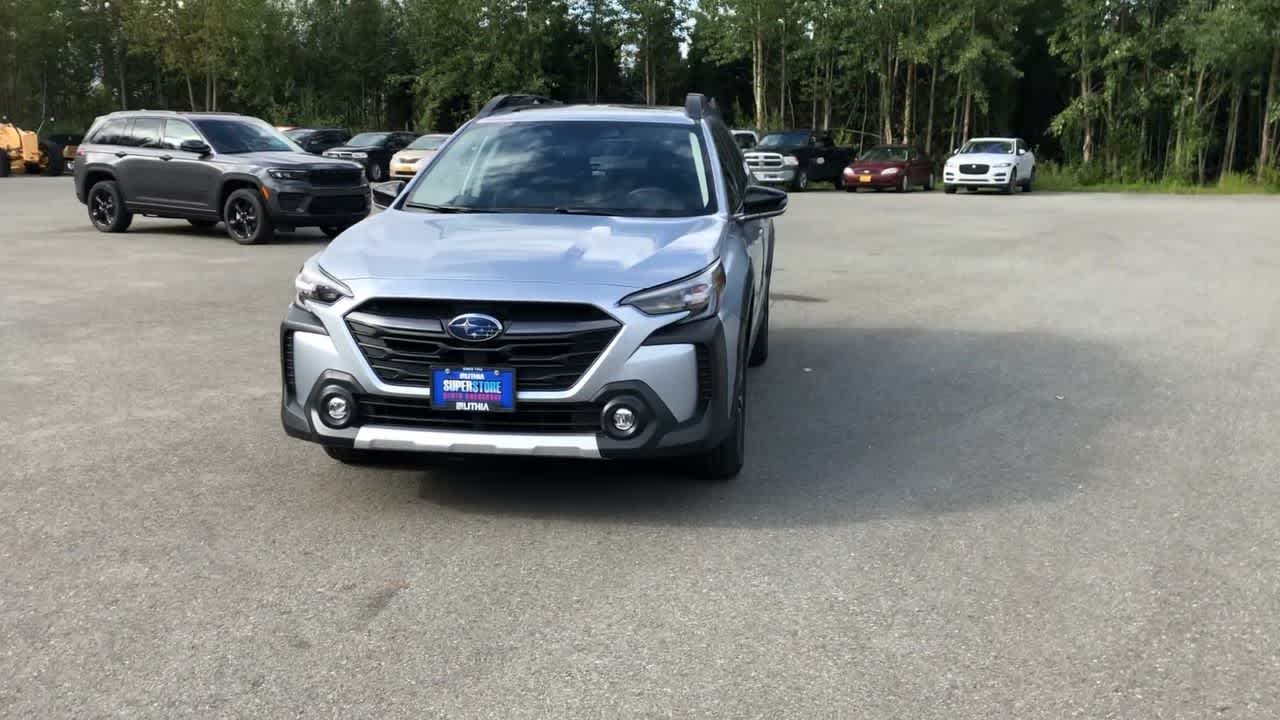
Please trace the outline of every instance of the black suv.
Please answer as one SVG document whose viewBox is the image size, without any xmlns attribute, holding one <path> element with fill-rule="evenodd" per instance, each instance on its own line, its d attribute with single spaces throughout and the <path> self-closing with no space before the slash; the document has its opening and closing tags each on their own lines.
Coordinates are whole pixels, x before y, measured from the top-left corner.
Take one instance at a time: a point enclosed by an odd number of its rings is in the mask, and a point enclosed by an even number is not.
<svg viewBox="0 0 1280 720">
<path fill-rule="evenodd" d="M 362 169 L 354 163 L 313 157 L 262 120 L 233 114 L 136 111 L 111 113 L 96 120 L 78 151 L 74 175 L 77 198 L 87 206 L 93 226 L 104 232 L 124 232 L 135 213 L 153 217 L 184 218 L 197 227 L 211 227 L 223 220 L 228 234 L 239 243 L 250 244 L 270 241 L 275 231 L 317 226 L 330 238 L 369 215 L 369 190 Z"/>
<path fill-rule="evenodd" d="M 348 130 L 336 128 L 294 128 L 283 132 L 285 135 L 311 154 L 320 155 L 330 149 L 344 145 L 351 139 L 352 135 Z"/>
<path fill-rule="evenodd" d="M 367 132 L 356 135 L 343 145 L 324 151 L 324 157 L 339 159 L 349 159 L 360 163 L 366 167 L 368 178 L 375 182 L 386 179 L 389 175 L 389 164 L 392 156 L 406 147 L 419 136 L 415 132 Z"/>
</svg>

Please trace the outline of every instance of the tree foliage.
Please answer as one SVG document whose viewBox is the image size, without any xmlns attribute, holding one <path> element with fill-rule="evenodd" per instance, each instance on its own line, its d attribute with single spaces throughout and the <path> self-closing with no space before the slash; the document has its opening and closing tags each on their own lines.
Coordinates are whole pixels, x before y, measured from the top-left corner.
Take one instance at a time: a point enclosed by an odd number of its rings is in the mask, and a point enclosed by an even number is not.
<svg viewBox="0 0 1280 720">
<path fill-rule="evenodd" d="M 979 133 L 1021 134 L 1048 155 L 1092 177 L 1131 180 L 1166 178 L 1207 182 L 1226 172 L 1274 172 L 1280 111 L 1280 0 L 0 0 L 0 113 L 32 127 L 53 116 L 56 129 L 77 132 L 103 111 L 138 107 L 246 111 L 279 123 L 446 130 L 457 126 L 493 94 L 538 91 L 565 100 L 677 104 L 690 89 L 715 95 L 732 122 L 761 129 L 809 125 L 833 129 L 849 144 L 912 141 L 936 151 Z"/>
</svg>

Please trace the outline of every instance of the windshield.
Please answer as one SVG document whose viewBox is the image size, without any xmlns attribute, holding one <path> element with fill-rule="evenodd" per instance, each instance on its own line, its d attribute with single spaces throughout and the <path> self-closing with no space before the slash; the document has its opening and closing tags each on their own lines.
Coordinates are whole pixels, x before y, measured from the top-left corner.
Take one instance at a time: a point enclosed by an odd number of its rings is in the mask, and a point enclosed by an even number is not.
<svg viewBox="0 0 1280 720">
<path fill-rule="evenodd" d="M 790 147 L 803 146 L 808 144 L 810 135 L 807 131 L 797 131 L 795 132 L 771 133 L 762 138 L 757 147 L 760 148 L 783 147 Z"/>
<path fill-rule="evenodd" d="M 350 147 L 372 147 L 382 145 L 390 133 L 359 133 L 345 143 Z"/>
<path fill-rule="evenodd" d="M 592 122 L 527 122 L 476 125 L 450 142 L 413 187 L 404 208 L 445 212 L 549 212 L 646 217 L 683 217 L 713 213 L 716 207 L 706 155 L 700 138 L 692 126 L 645 123 Z"/>
<path fill-rule="evenodd" d="M 973 140 L 966 143 L 959 151 L 962 154 L 1013 154 L 1014 150 L 1014 143 L 1011 141 L 997 140 Z"/>
<path fill-rule="evenodd" d="M 292 130 L 284 131 L 284 135 L 290 139 L 299 142 L 316 133 L 317 131 L 309 129 L 294 129 Z"/>
<path fill-rule="evenodd" d="M 441 145 L 448 137 L 447 135 L 426 135 L 418 138 L 408 145 L 406 149 L 415 150 L 438 150 Z"/>
<path fill-rule="evenodd" d="M 749 149 L 755 146 L 756 141 L 754 136 L 750 133 L 744 132 L 734 132 L 733 136 L 736 143 L 740 149 Z"/>
<path fill-rule="evenodd" d="M 906 161 L 908 158 L 908 149 L 899 147 L 885 147 L 874 147 L 863 152 L 858 159 L 868 161 Z"/>
<path fill-rule="evenodd" d="M 236 154 L 252 152 L 292 152 L 302 150 L 278 130 L 262 121 L 244 118 L 194 118 L 193 122 L 203 134 L 215 151 L 221 154 Z"/>
</svg>

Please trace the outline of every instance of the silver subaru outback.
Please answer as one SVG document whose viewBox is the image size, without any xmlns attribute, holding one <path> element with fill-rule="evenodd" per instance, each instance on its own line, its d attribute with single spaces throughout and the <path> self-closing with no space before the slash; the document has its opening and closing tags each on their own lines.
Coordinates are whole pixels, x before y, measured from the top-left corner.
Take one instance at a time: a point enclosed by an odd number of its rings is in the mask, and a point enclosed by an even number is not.
<svg viewBox="0 0 1280 720">
<path fill-rule="evenodd" d="M 786 207 L 786 193 L 752 184 L 740 151 L 710 100 L 691 94 L 684 108 L 565 106 L 537 96 L 498 96 L 457 132 L 411 182 L 385 183 L 374 191 L 385 210 L 349 229 L 302 266 L 282 329 L 283 423 L 287 434 L 321 444 L 337 461 L 375 464 L 386 451 L 610 458 L 693 456 L 703 475 L 732 478 L 744 465 L 747 367 L 763 364 L 768 355 L 769 295 L 774 239 L 773 221 Z"/>
</svg>

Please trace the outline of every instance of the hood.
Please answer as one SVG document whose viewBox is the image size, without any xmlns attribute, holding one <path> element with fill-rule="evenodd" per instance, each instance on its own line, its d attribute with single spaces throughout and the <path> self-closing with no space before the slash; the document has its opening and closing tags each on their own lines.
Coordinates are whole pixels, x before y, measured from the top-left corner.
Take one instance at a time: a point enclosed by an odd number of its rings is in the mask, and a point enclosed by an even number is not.
<svg viewBox="0 0 1280 720">
<path fill-rule="evenodd" d="M 305 152 L 281 151 L 279 152 L 253 152 L 247 153 L 225 154 L 219 157 L 232 162 L 264 167 L 295 167 L 309 169 L 340 168 L 349 168 L 353 165 L 348 161 L 322 158 Z"/>
<path fill-rule="evenodd" d="M 948 164 L 970 163 L 994 165 L 999 162 L 1008 162 L 1012 163 L 1017 161 L 1017 156 L 1005 153 L 963 153 L 954 155 L 947 159 Z"/>
<path fill-rule="evenodd" d="M 532 282 L 613 285 L 630 289 L 644 289 L 695 273 L 715 261 L 724 221 L 716 216 L 665 219 L 543 214 L 440 214 L 386 210 L 347 230 L 322 253 L 318 264 L 340 280 L 387 279 L 474 280 L 496 282 Z"/>
</svg>

